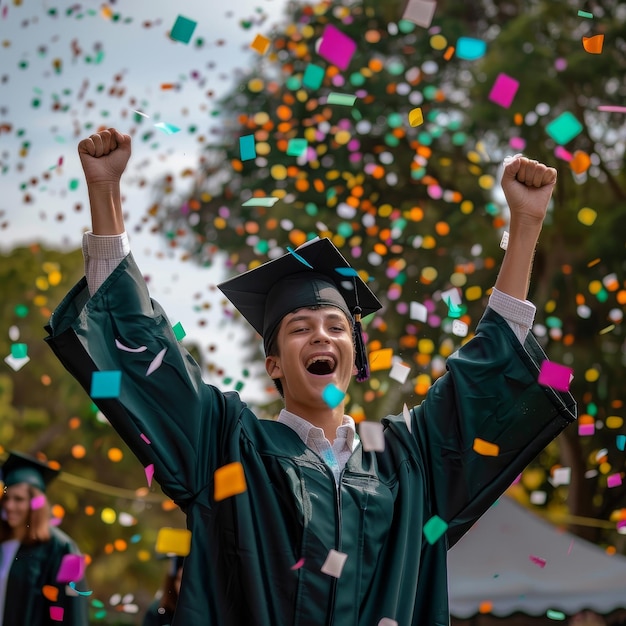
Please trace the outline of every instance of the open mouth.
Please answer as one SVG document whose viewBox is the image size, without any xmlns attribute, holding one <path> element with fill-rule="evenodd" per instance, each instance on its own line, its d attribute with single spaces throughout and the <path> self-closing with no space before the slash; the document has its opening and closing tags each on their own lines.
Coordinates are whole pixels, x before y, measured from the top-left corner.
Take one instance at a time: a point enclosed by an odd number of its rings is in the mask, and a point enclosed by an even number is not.
<svg viewBox="0 0 626 626">
<path fill-rule="evenodd" d="M 330 356 L 321 356 L 316 356 L 309 359 L 306 364 L 306 368 L 308 372 L 314 375 L 327 375 L 333 373 L 336 367 L 336 360 Z"/>
</svg>

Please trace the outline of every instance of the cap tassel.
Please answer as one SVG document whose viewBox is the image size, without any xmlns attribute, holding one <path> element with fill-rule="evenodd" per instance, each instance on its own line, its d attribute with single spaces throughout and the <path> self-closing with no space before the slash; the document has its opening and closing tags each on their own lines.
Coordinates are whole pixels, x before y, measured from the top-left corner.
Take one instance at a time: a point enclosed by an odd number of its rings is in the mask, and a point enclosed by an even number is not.
<svg viewBox="0 0 626 626">
<path fill-rule="evenodd" d="M 359 382 L 363 382 L 369 379 L 369 366 L 367 354 L 365 346 L 365 341 L 361 321 L 361 311 L 360 307 L 356 307 L 353 314 L 354 318 L 354 330 L 355 356 L 355 362 L 357 370 L 356 379 Z"/>
</svg>

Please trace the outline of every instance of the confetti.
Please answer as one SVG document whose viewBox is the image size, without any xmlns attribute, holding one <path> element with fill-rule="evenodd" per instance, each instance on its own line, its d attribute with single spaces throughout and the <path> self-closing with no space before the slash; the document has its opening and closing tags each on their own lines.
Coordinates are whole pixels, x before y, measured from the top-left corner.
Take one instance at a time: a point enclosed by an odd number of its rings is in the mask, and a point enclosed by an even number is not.
<svg viewBox="0 0 626 626">
<path fill-rule="evenodd" d="M 505 108 L 509 108 L 511 105 L 519 87 L 519 81 L 501 72 L 497 77 L 488 96 L 489 100 Z"/>
<path fill-rule="evenodd" d="M 410 126 L 415 127 L 422 125 L 424 121 L 423 114 L 421 107 L 413 108 L 409 113 L 409 122 Z"/>
<path fill-rule="evenodd" d="M 585 51 L 591 54 L 601 54 L 602 52 L 604 40 L 604 36 L 605 35 L 601 34 L 590 37 L 582 37 L 582 44 Z"/>
<path fill-rule="evenodd" d="M 136 353 L 140 353 L 146 351 L 148 347 L 144 346 L 141 346 L 137 348 L 131 348 L 123 344 L 117 339 L 115 339 L 115 344 L 117 348 L 124 351 Z"/>
<path fill-rule="evenodd" d="M 158 530 L 155 548 L 156 553 L 181 556 L 188 556 L 191 544 L 191 532 L 186 529 L 180 529 L 168 527 L 164 527 Z"/>
<path fill-rule="evenodd" d="M 186 44 L 190 41 L 197 24 L 197 22 L 183 16 L 179 14 L 170 33 L 170 38 L 175 41 L 179 41 Z"/>
<path fill-rule="evenodd" d="M 359 436 L 365 451 L 376 452 L 383 452 L 385 448 L 384 430 L 381 422 L 363 421 L 358 424 Z"/>
<path fill-rule="evenodd" d="M 240 155 L 241 161 L 251 160 L 256 158 L 255 138 L 253 134 L 242 136 L 239 139 Z"/>
<path fill-rule="evenodd" d="M 589 12 L 581 10 L 580 9 L 577 13 L 578 16 L 586 18 L 591 19 L 593 18 L 593 14 Z"/>
<path fill-rule="evenodd" d="M 308 146 L 308 142 L 306 139 L 298 138 L 293 138 L 289 140 L 286 152 L 288 156 L 301 156 L 306 153 Z"/>
<path fill-rule="evenodd" d="M 50 617 L 52 621 L 62 622 L 64 618 L 64 608 L 59 606 L 51 606 L 49 609 Z"/>
<path fill-rule="evenodd" d="M 165 132 L 166 134 L 171 135 L 179 132 L 180 128 L 174 125 L 162 122 L 159 122 L 155 124 L 154 123 L 154 127 L 159 129 Z"/>
<path fill-rule="evenodd" d="M 558 621 L 562 621 L 566 619 L 567 617 L 565 614 L 559 611 L 549 609 L 546 613 L 546 617 L 553 620 Z"/>
<path fill-rule="evenodd" d="M 573 369 L 547 360 L 542 362 L 538 379 L 539 384 L 548 387 L 565 392 L 569 390 L 570 383 L 573 378 Z"/>
<path fill-rule="evenodd" d="M 181 323 L 179 322 L 172 327 L 172 330 L 177 341 L 181 341 L 186 335 L 186 333 Z"/>
<path fill-rule="evenodd" d="M 305 563 L 305 559 L 304 558 L 300 558 L 294 565 L 292 565 L 290 569 L 293 570 L 297 570 L 303 567 Z"/>
<path fill-rule="evenodd" d="M 443 535 L 447 531 L 448 525 L 445 521 L 435 514 L 424 524 L 423 533 L 428 543 L 433 544 L 437 542 Z"/>
<path fill-rule="evenodd" d="M 331 383 L 325 387 L 322 393 L 322 398 L 330 408 L 335 408 L 340 405 L 343 401 L 345 397 L 345 393 L 333 384 Z"/>
<path fill-rule="evenodd" d="M 421 27 L 429 28 L 432 22 L 436 8 L 438 2 L 427 0 L 409 0 L 409 1 L 402 15 L 402 19 L 410 21 Z"/>
<path fill-rule="evenodd" d="M 626 106 L 608 105 L 601 105 L 596 108 L 600 111 L 607 112 L 626 113 Z"/>
<path fill-rule="evenodd" d="M 402 384 L 405 383 L 411 370 L 411 368 L 405 364 L 399 361 L 395 361 L 392 366 L 389 374 L 390 378 L 399 382 Z"/>
<path fill-rule="evenodd" d="M 311 63 L 309 63 L 305 69 L 303 76 L 302 82 L 304 86 L 310 89 L 315 90 L 319 89 L 322 85 L 325 74 L 324 68 L 318 65 Z"/>
<path fill-rule="evenodd" d="M 355 41 L 331 24 L 327 24 L 323 32 L 320 45 L 319 44 L 318 54 L 327 61 L 335 65 L 342 70 L 347 69 L 353 56 L 357 49 L 357 45 Z"/>
<path fill-rule="evenodd" d="M 607 476 L 607 487 L 612 488 L 617 487 L 622 485 L 622 478 L 620 474 L 619 475 L 618 473 Z"/>
<path fill-rule="evenodd" d="M 44 585 L 42 588 L 42 593 L 46 599 L 52 602 L 57 602 L 59 593 L 59 588 L 55 586 L 51 585 Z"/>
<path fill-rule="evenodd" d="M 17 372 L 23 367 L 30 361 L 30 357 L 26 357 L 19 359 L 17 359 L 10 354 L 4 360 L 13 370 Z"/>
<path fill-rule="evenodd" d="M 271 207 L 277 202 L 278 202 L 279 198 L 275 197 L 253 197 L 241 204 L 241 206 Z"/>
<path fill-rule="evenodd" d="M 327 98 L 327 104 L 349 106 L 353 106 L 357 99 L 357 96 L 351 94 L 347 94 L 335 92 L 331 92 Z"/>
<path fill-rule="evenodd" d="M 154 464 L 150 464 L 144 467 L 144 469 L 147 481 L 148 487 L 151 487 L 152 482 L 154 474 Z"/>
<path fill-rule="evenodd" d="M 403 406 L 403 417 L 407 426 L 408 431 L 412 433 L 411 417 L 410 412 L 406 404 L 406 402 Z"/>
<path fill-rule="evenodd" d="M 481 58 L 485 55 L 487 46 L 485 41 L 469 37 L 461 37 L 457 40 L 456 49 L 456 57 L 466 60 L 476 60 Z"/>
<path fill-rule="evenodd" d="M 399 626 L 397 621 L 390 618 L 384 617 L 379 621 L 377 626 Z"/>
<path fill-rule="evenodd" d="M 428 316 L 428 310 L 426 306 L 420 303 L 416 302 L 411 302 L 410 304 L 409 315 L 411 319 L 417 320 L 426 323 Z"/>
<path fill-rule="evenodd" d="M 164 358 L 168 348 L 163 348 L 154 358 L 151 362 L 147 370 L 145 376 L 149 376 L 161 366 Z"/>
<path fill-rule="evenodd" d="M 17 360 L 26 358 L 27 356 L 28 347 L 27 344 L 21 343 L 15 343 L 11 345 L 11 356 Z"/>
<path fill-rule="evenodd" d="M 551 478 L 551 482 L 554 487 L 562 485 L 566 485 L 570 484 L 571 478 L 571 467 L 563 467 L 555 469 Z"/>
<path fill-rule="evenodd" d="M 31 510 L 37 510 L 43 508 L 46 504 L 46 497 L 43 495 L 40 495 L 36 496 L 31 499 L 30 506 Z"/>
<path fill-rule="evenodd" d="M 369 355 L 370 369 L 372 372 L 390 369 L 392 365 L 393 351 L 391 347 L 373 351 Z"/>
<path fill-rule="evenodd" d="M 558 144 L 566 144 L 577 136 L 583 129 L 582 125 L 572 113 L 566 111 L 546 125 L 546 131 L 551 138 Z"/>
<path fill-rule="evenodd" d="M 544 568 L 546 565 L 546 560 L 540 557 L 535 556 L 530 554 L 529 558 L 531 562 L 532 562 L 541 568 Z"/>
<path fill-rule="evenodd" d="M 83 555 L 71 554 L 65 554 L 62 559 L 56 578 L 56 581 L 60 583 L 68 583 L 71 581 L 81 580 L 84 574 L 85 562 L 85 558 Z"/>
<path fill-rule="evenodd" d="M 257 34 L 250 46 L 250 47 L 261 55 L 265 55 L 269 48 L 271 44 L 271 40 L 265 36 L 261 34 Z"/>
<path fill-rule="evenodd" d="M 243 467 L 240 462 L 232 462 L 217 469 L 214 474 L 214 500 L 219 501 L 243 493 L 247 490 L 246 482 Z"/>
<path fill-rule="evenodd" d="M 97 371 L 92 373 L 90 396 L 95 399 L 104 398 L 117 398 L 120 393 L 122 372 L 118 370 L 113 370 L 109 371 Z"/>
<path fill-rule="evenodd" d="M 328 554 L 324 563 L 321 568 L 322 572 L 328 575 L 339 579 L 348 556 L 347 554 L 339 552 L 333 549 L 331 549 Z"/>
<path fill-rule="evenodd" d="M 69 586 L 77 595 L 84 596 L 89 596 L 93 594 L 92 590 L 83 591 L 79 590 L 76 588 L 76 584 L 73 580 L 69 582 Z"/>
<path fill-rule="evenodd" d="M 499 456 L 499 445 L 488 442 L 479 438 L 474 438 L 473 448 L 476 453 L 483 456 Z"/>
</svg>

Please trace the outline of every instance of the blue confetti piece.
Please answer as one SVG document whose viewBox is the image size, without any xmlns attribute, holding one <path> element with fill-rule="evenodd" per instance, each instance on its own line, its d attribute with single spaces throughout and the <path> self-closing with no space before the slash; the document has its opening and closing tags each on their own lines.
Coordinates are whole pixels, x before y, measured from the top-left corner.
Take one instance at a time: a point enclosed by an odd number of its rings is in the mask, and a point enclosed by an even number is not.
<svg viewBox="0 0 626 626">
<path fill-rule="evenodd" d="M 358 272 L 354 268 L 348 267 L 337 267 L 339 268 L 335 268 L 335 271 L 342 276 L 349 277 L 358 276 Z"/>
<path fill-rule="evenodd" d="M 298 157 L 305 153 L 308 147 L 308 140 L 301 138 L 294 138 L 289 140 L 288 146 L 286 152 L 288 156 L 294 156 Z"/>
<path fill-rule="evenodd" d="M 468 37 L 460 37 L 457 41 L 455 52 L 456 56 L 459 58 L 467 60 L 476 60 L 483 57 L 486 52 L 486 42 L 482 40 Z"/>
<path fill-rule="evenodd" d="M 626 435 L 621 434 L 616 436 L 616 444 L 617 448 L 621 451 L 624 451 L 626 447 Z"/>
<path fill-rule="evenodd" d="M 77 589 L 76 590 L 76 585 L 73 581 L 69 583 L 69 586 L 78 594 L 82 596 L 88 596 L 92 595 L 93 591 L 81 591 Z"/>
<path fill-rule="evenodd" d="M 155 127 L 165 132 L 166 134 L 171 135 L 176 133 L 180 131 L 180 128 L 168 123 L 163 122 L 159 122 L 154 124 L 154 128 Z"/>
<path fill-rule="evenodd" d="M 287 247 L 287 251 L 296 258 L 299 262 L 303 264 L 307 267 L 313 270 L 313 266 L 300 255 L 296 252 L 290 247 Z"/>
</svg>

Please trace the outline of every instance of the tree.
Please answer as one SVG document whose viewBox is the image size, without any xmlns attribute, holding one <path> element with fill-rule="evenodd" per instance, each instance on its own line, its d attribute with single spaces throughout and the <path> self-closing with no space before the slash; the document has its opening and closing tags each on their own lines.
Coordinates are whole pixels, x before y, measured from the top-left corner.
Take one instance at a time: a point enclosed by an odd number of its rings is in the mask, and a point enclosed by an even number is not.
<svg viewBox="0 0 626 626">
<path fill-rule="evenodd" d="M 623 307 L 626 302 L 624 244 L 625 212 L 619 208 L 624 198 L 624 128 L 620 114 L 599 112 L 597 106 L 623 103 L 624 4 L 608 0 L 593 4 L 593 19 L 577 13 L 577 2 L 485 2 L 440 2 L 430 29 L 402 20 L 399 3 L 351 2 L 289 3 L 284 23 L 270 34 L 271 50 L 254 61 L 219 107 L 220 127 L 201 164 L 201 173 L 190 196 L 182 199 L 162 194 L 158 217 L 165 232 L 185 232 L 184 242 L 197 260 L 206 260 L 216 248 L 229 252 L 232 269 L 240 271 L 317 235 L 330 237 L 381 296 L 384 308 L 367 326 L 374 364 L 384 347 L 412 369 L 405 384 L 390 378 L 388 368 L 374 374 L 368 385 L 352 388 L 351 412 L 373 418 L 420 401 L 432 380 L 442 373 L 444 360 L 479 319 L 501 255 L 499 243 L 508 218 L 495 184 L 503 155 L 521 151 L 559 167 L 559 181 L 535 263 L 531 295 L 538 308 L 536 332 L 541 335 L 551 360 L 575 369 L 571 389 L 580 404 L 582 423 L 594 424 L 594 436 L 581 436 L 573 425 L 524 475 L 517 496 L 528 501 L 531 491 L 546 491 L 548 510 L 617 521 L 625 487 L 611 487 L 623 474 L 623 403 L 621 397 L 624 369 Z M 353 56 L 335 58 L 317 48 L 333 27 L 356 44 Z M 501 73 L 520 83 L 511 106 L 494 102 L 490 93 Z M 458 55 L 461 36 L 483 41 L 487 51 L 469 60 Z M 550 474 L 560 466 L 571 467 L 571 486 L 553 486 Z M 583 38 L 604 34 L 604 49 L 600 55 L 583 48 Z M 619 538 L 612 529 L 603 533 L 590 527 L 585 536 L 613 545 Z M 247 160 L 240 150 L 240 137 L 253 137 L 255 156 Z M 332 104 L 332 91 L 355 96 L 354 105 Z M 278 200 L 273 206 L 242 206 L 245 201 L 266 196 Z M 427 308 L 426 322 L 411 318 L 412 302 Z M 454 305 L 454 293 L 463 297 L 460 306 Z M 551 123 L 562 122 L 558 133 Z"/>
</svg>

